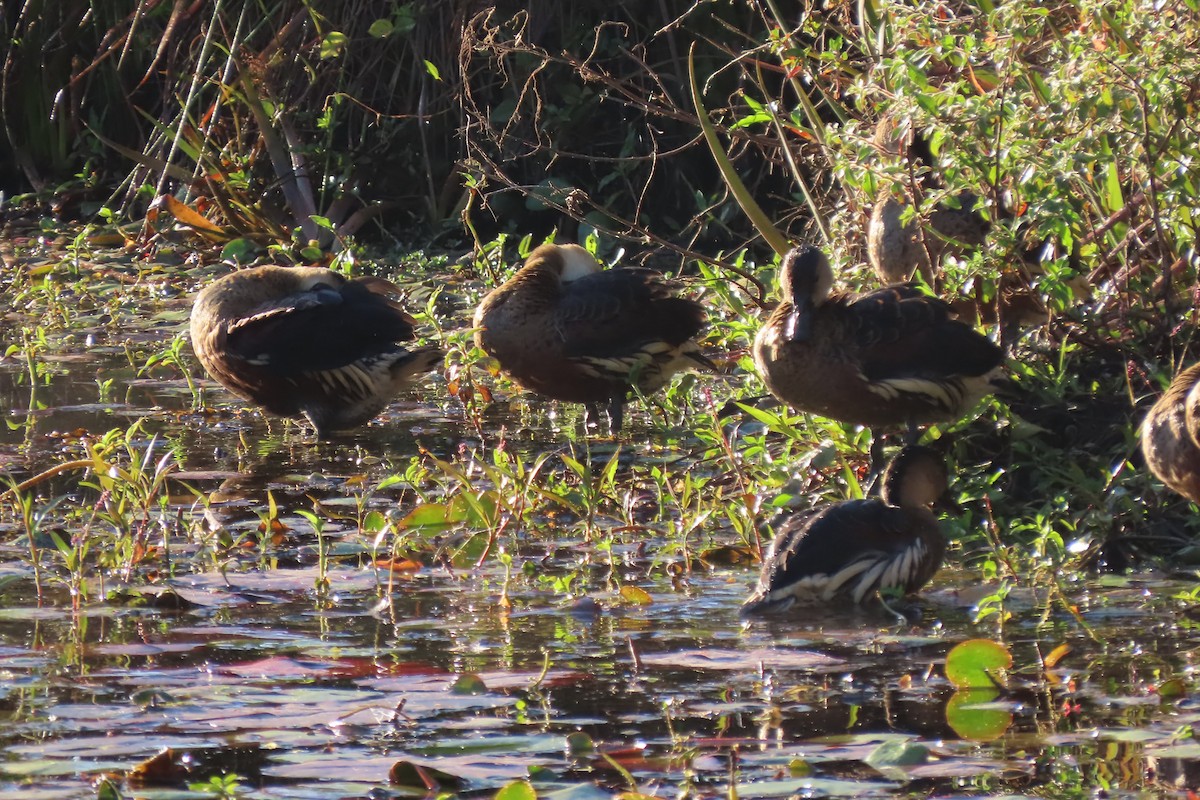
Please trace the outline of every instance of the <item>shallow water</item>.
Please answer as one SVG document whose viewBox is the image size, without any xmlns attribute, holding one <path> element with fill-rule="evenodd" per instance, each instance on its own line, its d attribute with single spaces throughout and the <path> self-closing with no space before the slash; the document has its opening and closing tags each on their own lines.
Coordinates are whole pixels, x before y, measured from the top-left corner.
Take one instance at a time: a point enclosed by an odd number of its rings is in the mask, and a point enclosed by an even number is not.
<svg viewBox="0 0 1200 800">
<path fill-rule="evenodd" d="M 44 480 L 31 493 L 47 515 L 31 540 L 16 509 L 5 509 L 0 550 L 0 790 L 10 798 L 93 798 L 106 775 L 129 797 L 213 796 L 183 789 L 232 772 L 254 798 L 382 798 L 440 791 L 490 796 L 508 781 L 529 778 L 540 795 L 579 798 L 630 790 L 663 797 L 1018 796 L 1182 796 L 1199 781 L 1193 663 L 1200 633 L 1167 597 L 1190 586 L 1151 575 L 1090 580 L 1070 587 L 1078 618 L 1024 589 L 1007 597 L 1008 623 L 972 622 L 979 576 L 945 568 L 907 623 L 878 610 L 811 610 L 768 621 L 742 622 L 737 609 L 756 577 L 754 565 L 684 559 L 669 515 L 630 492 L 628 519 L 606 510 L 588 525 L 575 512 L 547 510 L 490 538 L 470 523 L 411 533 L 395 555 L 374 536 L 380 519 L 398 523 L 455 490 L 447 476 L 416 484 L 407 477 L 420 450 L 491 486 L 482 470 L 498 440 L 532 464 L 542 452 L 574 453 L 599 471 L 617 446 L 606 440 L 585 448 L 577 412 L 523 400 L 491 408 L 477 431 L 445 393 L 444 379 L 399 400 L 376 423 L 332 442 L 314 442 L 302 425 L 264 418 L 205 380 L 201 411 L 177 368 L 138 369 L 183 329 L 194 276 L 181 268 L 133 265 L 116 256 L 55 287 L 70 323 L 36 349 L 37 378 L 19 352 L 0 361 L 0 395 L 10 423 L 0 430 L 0 466 L 16 481 L 84 454 L 82 442 L 144 419 L 114 463 L 166 461 L 175 472 L 145 509 L 124 509 L 129 532 L 113 533 L 112 496 L 81 486 L 81 468 Z M 983 709 L 964 716 L 943 671 L 944 656 L 957 642 L 1000 635 L 1016 659 L 1006 694 L 964 700 Z M 702 473 L 715 469 L 686 430 L 661 427 L 637 411 L 620 449 L 619 484 L 637 462 Z M 142 547 L 142 557 L 90 552 L 76 582 L 56 540 Z M 52 305 L 29 302 L 4 318 L 5 341 L 28 342 Z M 698 534 L 716 544 L 738 544 L 727 524 L 714 517 Z M 168 747 L 170 767 L 138 780 L 132 770 Z M 312 524 L 299 513 L 317 508 L 330 557 L 324 569 Z M 879 747 L 897 742 L 922 745 L 894 764 Z M 259 528 L 274 502 L 278 524 L 266 542 Z M 383 569 L 378 562 L 412 556 L 414 569 Z M 1071 648 L 1051 669 L 1042 662 L 1060 644 Z M 543 468 L 570 479 L 560 459 Z M 31 569 L 30 548 L 40 551 L 40 574 Z"/>
</svg>

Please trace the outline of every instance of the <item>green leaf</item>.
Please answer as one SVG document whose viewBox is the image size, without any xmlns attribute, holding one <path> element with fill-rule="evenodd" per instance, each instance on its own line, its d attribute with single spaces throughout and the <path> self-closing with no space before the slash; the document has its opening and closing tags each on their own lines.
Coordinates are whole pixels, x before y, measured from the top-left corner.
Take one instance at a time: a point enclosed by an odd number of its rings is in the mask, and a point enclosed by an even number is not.
<svg viewBox="0 0 1200 800">
<path fill-rule="evenodd" d="M 348 37 L 343 33 L 336 31 L 332 31 L 326 35 L 322 41 L 319 53 L 321 59 L 334 58 L 340 56 L 343 49 L 348 42 Z"/>
<path fill-rule="evenodd" d="M 927 747 L 916 742 L 896 740 L 884 742 L 878 746 L 863 760 L 869 765 L 878 769 L 885 767 L 898 767 L 919 765 L 926 762 L 929 757 L 929 751 Z"/>
<path fill-rule="evenodd" d="M 726 184 L 736 200 L 765 241 L 781 256 L 790 251 L 790 244 L 785 236 L 777 228 L 756 201 L 740 177 L 718 139 L 716 131 L 705 108 L 695 74 L 694 59 L 694 52 L 689 52 L 688 65 L 692 99 L 704 137 Z"/>
<path fill-rule="evenodd" d="M 983 639 L 974 639 L 959 643 L 946 656 L 946 676 L 957 689 L 992 689 L 1003 686 L 1002 673 L 1012 666 L 1012 656 L 1005 646 L 995 641 Z"/>
<path fill-rule="evenodd" d="M 536 800 L 537 794 L 534 788 L 528 781 L 522 780 L 517 780 L 507 784 L 500 789 L 495 796 L 495 800 Z"/>
<path fill-rule="evenodd" d="M 450 690 L 453 694 L 460 695 L 480 695 L 488 693 L 488 689 L 484 681 L 476 673 L 465 673 L 459 677 L 451 687 Z"/>
<path fill-rule="evenodd" d="M 948 701 L 945 712 L 947 723 L 963 739 L 982 742 L 992 741 L 1002 736 L 1012 724 L 1013 718 L 1011 711 L 1005 706 L 994 703 L 999 693 L 995 688 L 973 689 L 955 692 Z"/>
<path fill-rule="evenodd" d="M 368 34 L 373 37 L 378 38 L 385 38 L 391 35 L 394 30 L 394 25 L 389 19 L 377 19 L 372 23 L 368 29 Z"/>
<path fill-rule="evenodd" d="M 632 605 L 649 605 L 653 603 L 653 599 L 650 594 L 641 588 L 630 585 L 624 585 L 620 591 L 620 597 L 624 603 Z"/>
<path fill-rule="evenodd" d="M 440 71 L 438 69 L 432 62 L 426 59 L 424 63 L 427 73 L 437 81 L 441 81 Z"/>
</svg>

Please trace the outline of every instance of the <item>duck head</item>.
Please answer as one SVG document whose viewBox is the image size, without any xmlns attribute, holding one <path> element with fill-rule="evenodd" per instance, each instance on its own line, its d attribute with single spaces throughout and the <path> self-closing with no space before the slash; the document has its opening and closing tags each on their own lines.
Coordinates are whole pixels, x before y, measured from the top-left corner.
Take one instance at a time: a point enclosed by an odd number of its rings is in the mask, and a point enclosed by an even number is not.
<svg viewBox="0 0 1200 800">
<path fill-rule="evenodd" d="M 784 257 L 780 267 L 780 284 L 784 297 L 792 303 L 793 309 L 785 322 L 784 335 L 787 341 L 800 342 L 806 341 L 811 335 L 812 311 L 826 299 L 833 286 L 833 272 L 826 256 L 818 247 L 805 244 L 793 248 Z"/>
<path fill-rule="evenodd" d="M 592 254 L 584 248 L 575 244 L 543 244 L 532 251 L 526 261 L 524 266 L 542 270 L 549 270 L 563 283 L 568 283 L 601 271 L 602 267 Z"/>
<path fill-rule="evenodd" d="M 949 491 L 949 475 L 944 458 L 933 449 L 920 445 L 907 445 L 895 456 L 884 472 L 882 478 L 882 498 L 887 504 L 908 508 L 937 508 L 950 512 L 958 512 L 962 510 Z"/>
</svg>

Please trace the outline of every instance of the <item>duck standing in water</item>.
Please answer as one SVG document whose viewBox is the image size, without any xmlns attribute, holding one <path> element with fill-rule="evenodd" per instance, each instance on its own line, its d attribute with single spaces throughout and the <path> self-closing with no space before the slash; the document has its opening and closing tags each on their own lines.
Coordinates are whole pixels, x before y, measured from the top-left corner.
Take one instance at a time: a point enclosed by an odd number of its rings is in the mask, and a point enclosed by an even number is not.
<svg viewBox="0 0 1200 800">
<path fill-rule="evenodd" d="M 665 386 L 675 372 L 698 367 L 716 368 L 702 353 L 693 338 L 706 326 L 706 312 L 697 301 L 674 296 L 675 287 L 653 270 L 638 268 L 602 269 L 594 257 L 579 245 L 544 244 L 535 249 L 513 277 L 484 297 L 474 316 L 475 343 L 498 362 L 502 370 L 525 389 L 557 400 L 585 403 L 589 419 L 597 419 L 599 405 L 608 409 L 612 434 L 620 431 L 627 394 L 634 389 L 647 395 Z"/>
<path fill-rule="evenodd" d="M 1003 351 L 986 337 L 954 317 L 948 304 L 904 283 L 863 294 L 832 292 L 833 273 L 825 254 L 815 247 L 804 244 L 786 253 L 780 268 L 781 301 L 761 327 L 752 348 L 757 369 L 771 393 L 798 410 L 864 426 L 908 426 L 911 439 L 915 439 L 917 425 L 953 420 L 961 416 L 1003 379 Z"/>
<path fill-rule="evenodd" d="M 1200 503 L 1200 389 L 1200 363 L 1181 371 L 1149 412 L 1142 423 L 1140 434 L 1142 451 L 1149 469 L 1172 490 L 1196 503 Z"/>
<path fill-rule="evenodd" d="M 931 580 L 943 561 L 946 543 L 932 508 L 936 504 L 957 509 L 948 492 L 948 475 L 944 460 L 932 449 L 918 445 L 907 445 L 895 456 L 883 474 L 882 497 L 841 502 L 789 516 L 778 530 L 764 558 L 759 583 L 741 610 L 743 614 L 777 613 L 796 605 L 848 601 L 860 605 L 878 592 L 913 594 Z"/>
<path fill-rule="evenodd" d="M 233 393 L 275 415 L 292 417 L 304 414 L 316 429 L 317 437 L 326 438 L 332 432 L 357 427 L 374 417 L 419 374 L 433 370 L 444 356 L 435 346 L 410 351 L 399 343 L 414 339 L 414 320 L 391 297 L 401 292 L 394 284 L 375 276 L 350 279 L 324 268 L 263 266 L 234 272 L 205 287 L 195 299 L 190 324 L 193 349 L 209 375 Z"/>
</svg>

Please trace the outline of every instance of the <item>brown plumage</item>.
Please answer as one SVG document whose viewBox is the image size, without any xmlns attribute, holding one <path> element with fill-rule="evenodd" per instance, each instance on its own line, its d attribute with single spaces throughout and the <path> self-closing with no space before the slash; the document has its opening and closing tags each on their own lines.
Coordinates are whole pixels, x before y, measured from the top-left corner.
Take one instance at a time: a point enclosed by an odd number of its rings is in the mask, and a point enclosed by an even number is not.
<svg viewBox="0 0 1200 800">
<path fill-rule="evenodd" d="M 1196 364 L 1179 373 L 1146 416 L 1141 427 L 1141 445 L 1145 460 L 1152 472 L 1172 490 L 1196 503 L 1200 503 L 1200 364 Z"/>
<path fill-rule="evenodd" d="M 499 362 L 501 368 L 523 387 L 550 398 L 587 404 L 590 417 L 600 403 L 608 407 L 612 432 L 620 430 L 625 399 L 634 386 L 645 395 L 661 389 L 675 372 L 691 367 L 713 367 L 693 339 L 705 326 L 706 314 L 698 302 L 673 296 L 675 287 L 651 270 L 635 268 L 603 269 L 582 246 L 546 244 L 536 248 L 512 278 L 486 296 L 477 309 L 474 320 L 476 344 Z"/>
<path fill-rule="evenodd" d="M 399 288 L 382 278 L 366 277 L 350 280 L 326 268 L 264 266 L 231 273 L 208 286 L 197 295 L 190 320 L 193 350 L 209 374 L 231 392 L 275 415 L 290 416 L 306 415 L 320 437 L 364 424 L 379 413 L 416 375 L 433 369 L 444 355 L 434 347 L 409 351 L 398 343 L 414 339 L 414 321 L 389 295 L 399 294 Z"/>
<path fill-rule="evenodd" d="M 913 594 L 925 585 L 941 566 L 946 544 L 932 507 L 936 504 L 957 508 L 948 493 L 948 473 L 943 459 L 929 448 L 912 444 L 900 450 L 883 474 L 882 498 L 846 501 L 788 516 L 779 528 L 764 558 L 759 583 L 741 609 L 745 614 L 782 612 L 797 603 L 863 602 L 879 591 Z"/>
<path fill-rule="evenodd" d="M 936 287 L 939 275 L 937 268 L 947 254 L 960 255 L 983 245 L 991 227 L 990 222 L 976 208 L 982 205 L 972 192 L 961 192 L 955 198 L 942 200 L 924 214 L 908 213 L 908 222 L 903 221 L 908 209 L 930 194 L 946 192 L 938 173 L 938 162 L 925 135 L 914 129 L 912 120 L 887 116 L 880 118 L 872 141 L 882 156 L 903 167 L 908 180 L 894 182 L 876 202 L 867 227 L 867 258 L 884 284 L 908 282 L 918 270 L 928 286 Z"/>
<path fill-rule="evenodd" d="M 906 282 L 918 271 L 929 286 L 936 286 L 936 268 L 947 254 L 959 255 L 982 246 L 992 225 L 975 208 L 977 200 L 973 194 L 964 192 L 958 196 L 958 208 L 945 201 L 937 205 L 923 222 L 917 214 L 904 221 L 905 214 L 910 204 L 890 194 L 876 203 L 867 227 L 867 257 L 880 279 L 886 284 Z"/>
<path fill-rule="evenodd" d="M 780 266 L 781 301 L 758 331 L 753 347 L 755 363 L 770 392 L 794 408 L 845 422 L 870 426 L 911 426 L 954 419 L 964 414 L 1002 378 L 1003 351 L 986 337 L 953 317 L 950 306 L 910 285 L 894 285 L 863 294 L 832 292 L 833 274 L 826 256 L 816 248 L 805 244 L 788 252 Z"/>
</svg>

